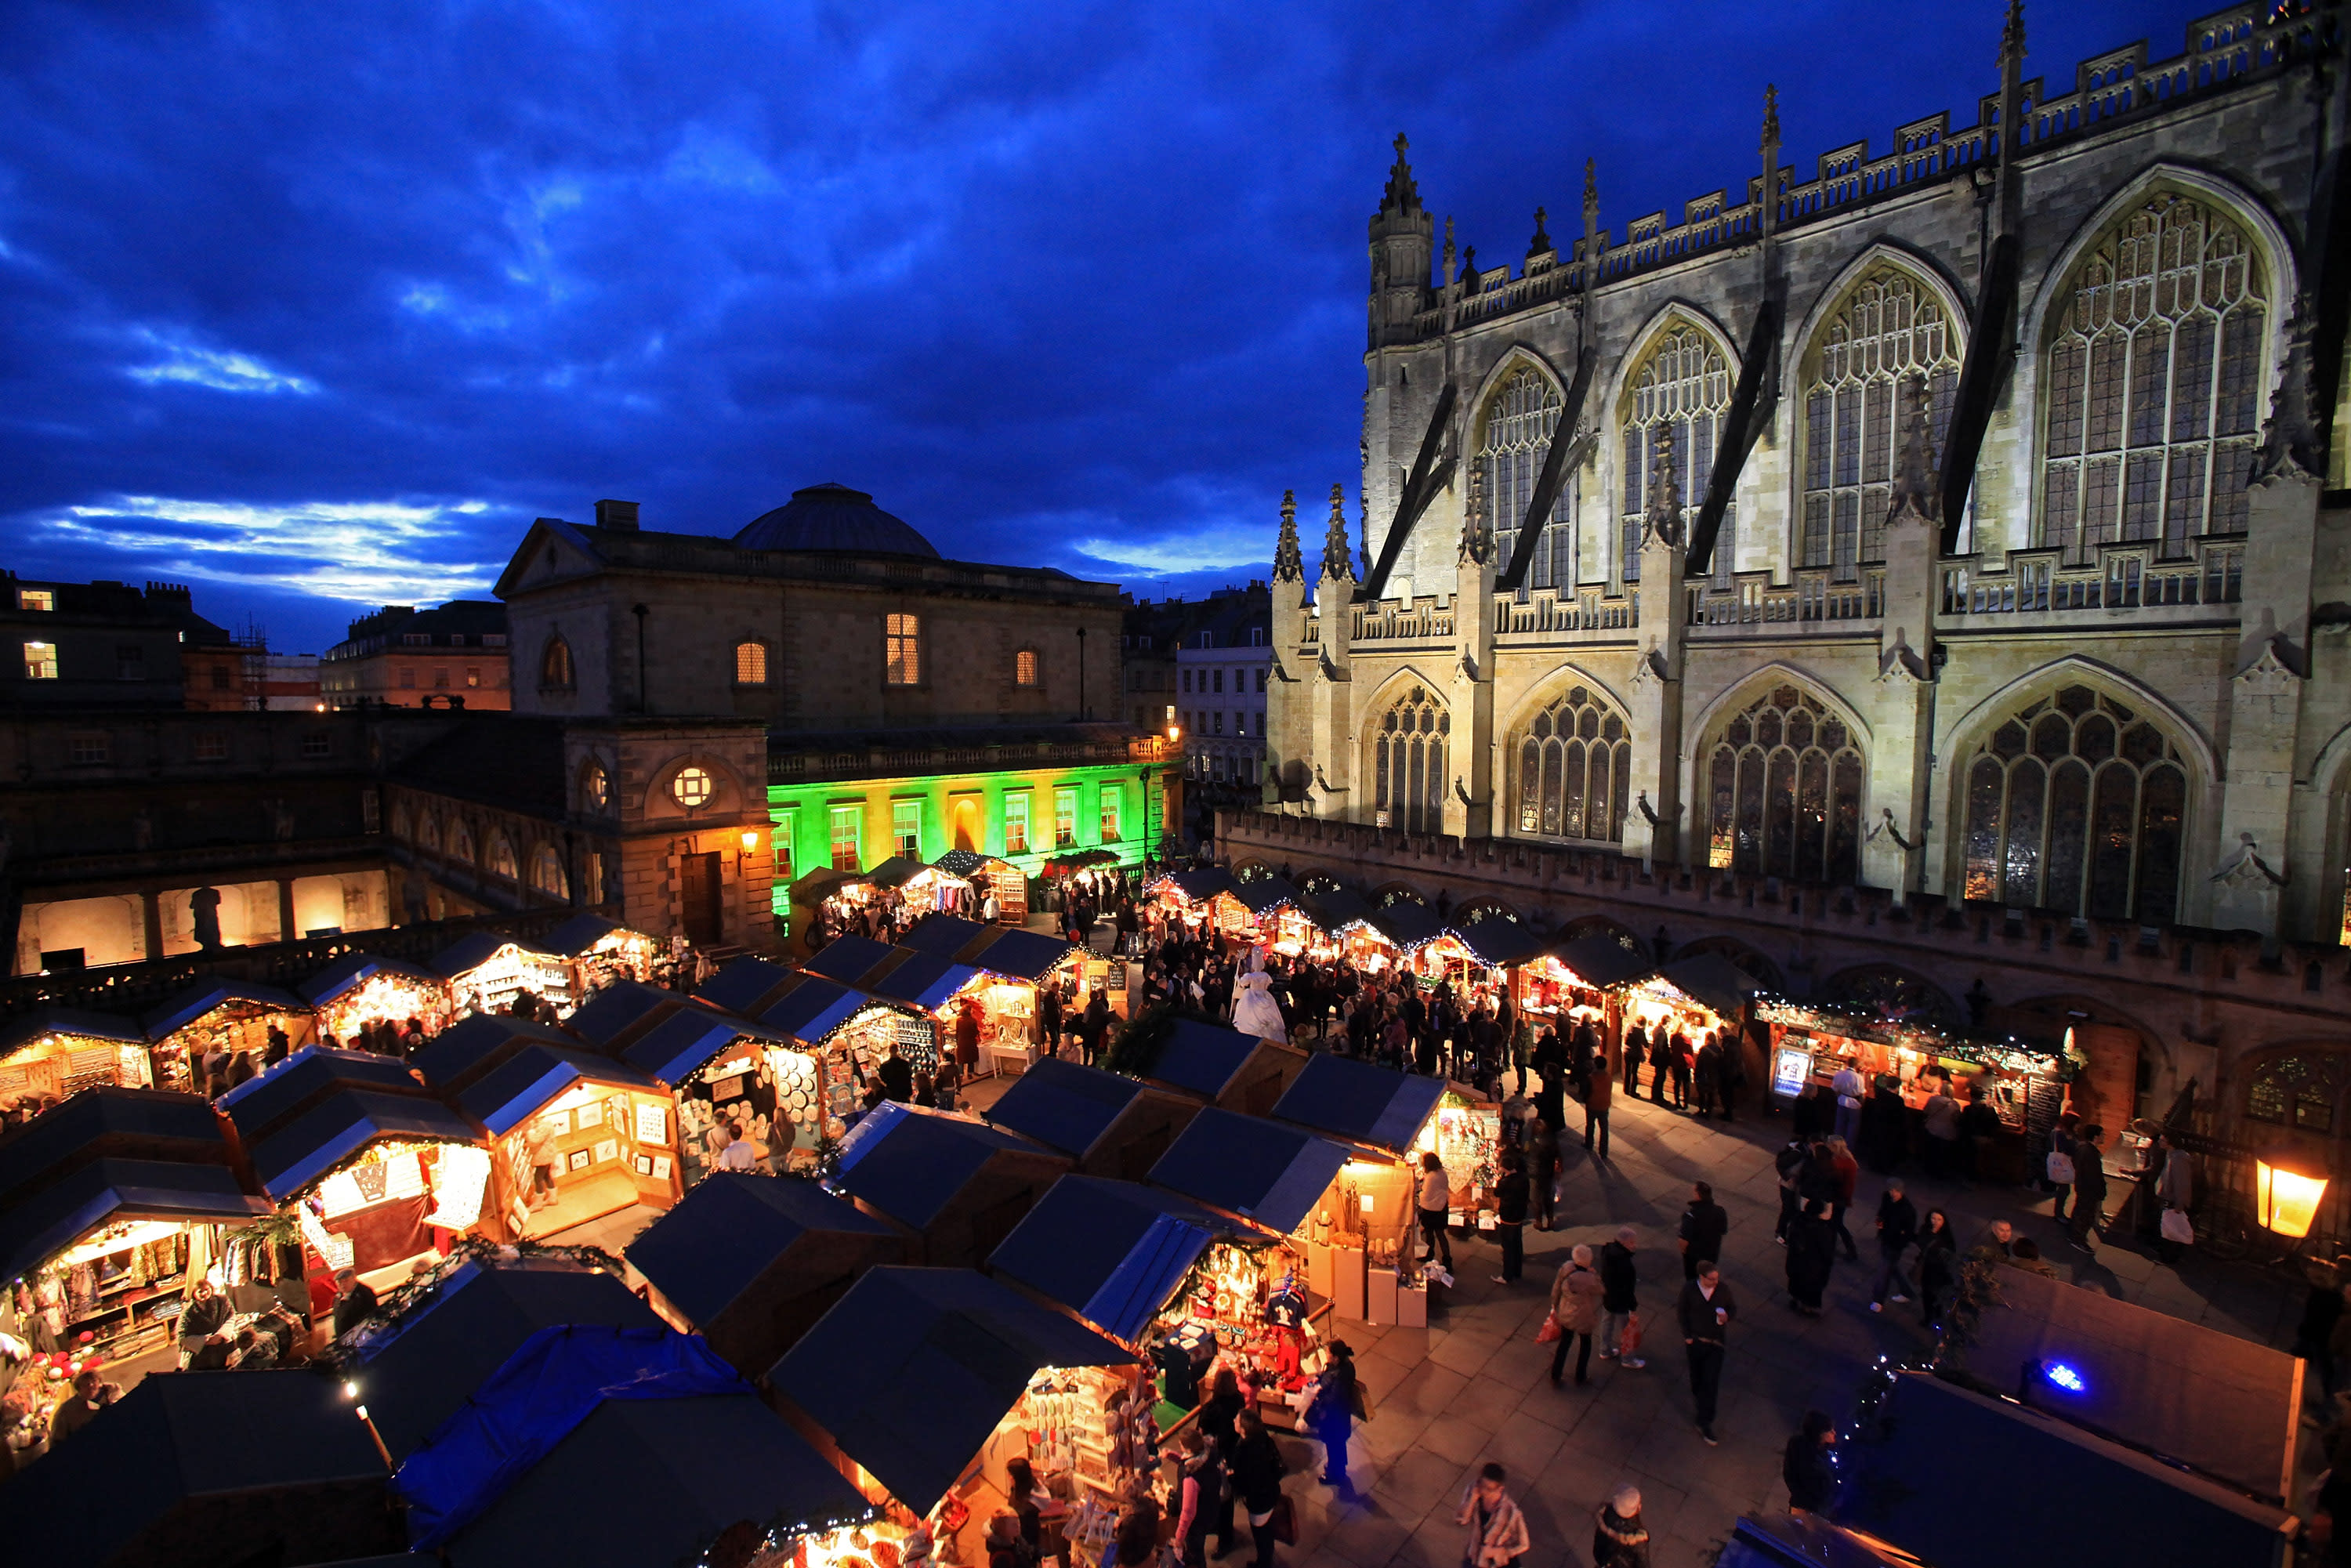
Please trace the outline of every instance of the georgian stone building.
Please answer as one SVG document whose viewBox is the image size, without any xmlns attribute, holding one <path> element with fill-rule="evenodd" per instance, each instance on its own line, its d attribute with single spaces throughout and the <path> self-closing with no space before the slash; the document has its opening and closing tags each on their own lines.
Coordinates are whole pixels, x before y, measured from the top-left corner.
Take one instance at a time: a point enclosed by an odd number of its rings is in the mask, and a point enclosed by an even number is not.
<svg viewBox="0 0 2351 1568">
<path fill-rule="evenodd" d="M 1276 568 L 1268 810 L 1427 833 L 1615 848 L 1642 860 L 1802 883 L 1875 887 L 2057 915 L 2333 940 L 2343 925 L 2351 831 L 2351 510 L 2339 423 L 2351 245 L 2342 240 L 2343 50 L 2331 11 L 2274 20 L 2250 5 L 2198 22 L 2174 58 L 2133 44 L 2053 78 L 2022 77 L 2022 17 L 2009 16 L 2001 82 L 1962 125 L 1939 112 L 1899 127 L 1884 156 L 1855 141 L 1802 170 L 1782 161 L 1773 108 L 1764 94 L 1761 169 L 1730 188 L 1608 230 L 1587 168 L 1581 236 L 1556 245 L 1538 222 L 1522 266 L 1479 267 L 1423 204 L 1403 141 L 1371 231 L 1360 555 L 1335 489 L 1318 573 L 1286 508 Z"/>
</svg>

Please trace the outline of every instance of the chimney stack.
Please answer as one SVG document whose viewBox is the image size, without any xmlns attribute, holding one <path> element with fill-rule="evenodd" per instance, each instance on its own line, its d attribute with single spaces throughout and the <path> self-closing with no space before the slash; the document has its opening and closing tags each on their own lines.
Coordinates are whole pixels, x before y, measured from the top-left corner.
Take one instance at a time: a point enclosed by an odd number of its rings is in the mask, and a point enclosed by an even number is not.
<svg viewBox="0 0 2351 1568">
<path fill-rule="evenodd" d="M 620 530 L 637 531 L 639 528 L 639 502 L 601 498 L 595 504 L 597 527 Z"/>
</svg>

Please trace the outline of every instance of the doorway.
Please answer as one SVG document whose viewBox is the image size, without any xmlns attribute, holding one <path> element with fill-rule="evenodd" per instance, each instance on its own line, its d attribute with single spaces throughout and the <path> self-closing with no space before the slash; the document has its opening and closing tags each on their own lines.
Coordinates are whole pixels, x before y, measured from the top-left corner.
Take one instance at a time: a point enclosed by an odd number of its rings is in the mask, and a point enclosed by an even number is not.
<svg viewBox="0 0 2351 1568">
<path fill-rule="evenodd" d="M 977 852 L 980 851 L 983 832 L 981 805 L 977 798 L 959 797 L 953 801 L 951 809 L 952 824 L 951 834 L 952 848 L 960 851 Z"/>
<path fill-rule="evenodd" d="M 716 946 L 721 941 L 723 931 L 722 887 L 719 852 L 690 853 L 681 857 L 680 869 L 683 928 L 688 940 L 698 946 Z"/>
</svg>

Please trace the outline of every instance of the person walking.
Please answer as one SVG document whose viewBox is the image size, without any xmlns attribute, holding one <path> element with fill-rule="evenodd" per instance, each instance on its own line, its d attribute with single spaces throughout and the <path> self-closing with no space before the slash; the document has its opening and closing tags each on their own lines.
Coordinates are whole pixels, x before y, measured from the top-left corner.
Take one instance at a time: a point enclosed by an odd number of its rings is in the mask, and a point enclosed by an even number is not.
<svg viewBox="0 0 2351 1568">
<path fill-rule="evenodd" d="M 2100 1124 L 2083 1126 L 2076 1139 L 2074 1211 L 2068 1228 L 2072 1244 L 2085 1252 L 2095 1251 L 2090 1241 L 2103 1225 L 2107 1185 L 2100 1145 L 2104 1132 Z"/>
<path fill-rule="evenodd" d="M 1353 1427 L 1357 1394 L 1352 1348 L 1343 1340 L 1332 1340 L 1326 1349 L 1327 1364 L 1318 1377 L 1316 1391 L 1306 1410 L 1307 1425 L 1326 1449 L 1322 1483 L 1343 1490 L 1348 1490 L 1347 1448 Z"/>
<path fill-rule="evenodd" d="M 1858 1139 L 1865 1087 L 1863 1077 L 1849 1059 L 1832 1078 L 1831 1086 L 1835 1101 L 1834 1129 L 1835 1136 L 1851 1145 Z"/>
<path fill-rule="evenodd" d="M 1463 1553 L 1463 1568 L 1507 1568 L 1519 1562 L 1531 1547 L 1524 1516 L 1506 1490 L 1507 1473 L 1502 1464 L 1489 1461 L 1466 1491 L 1457 1522 L 1469 1528 Z"/>
<path fill-rule="evenodd" d="M 1822 1314 L 1824 1293 L 1832 1273 L 1835 1252 L 1834 1229 L 1828 1217 L 1829 1204 L 1816 1197 L 1808 1201 L 1790 1232 L 1787 1244 L 1786 1280 L 1792 1303 L 1801 1314 L 1816 1317 Z"/>
<path fill-rule="evenodd" d="M 1281 1482 L 1285 1467 L 1278 1445 L 1265 1427 L 1256 1407 L 1244 1408 L 1238 1422 L 1239 1436 L 1229 1467 L 1233 1486 L 1247 1514 L 1255 1553 L 1251 1568 L 1275 1568 L 1275 1515 L 1282 1500 Z"/>
<path fill-rule="evenodd" d="M 1955 1238 L 1945 1210 L 1930 1208 L 1919 1228 L 1918 1281 L 1922 1320 L 1930 1328 L 1938 1322 L 1943 1309 L 1954 1297 L 1960 1270 Z"/>
<path fill-rule="evenodd" d="M 1876 1224 L 1882 1261 L 1874 1284 L 1869 1311 L 1880 1313 L 1890 1289 L 1896 1303 L 1907 1302 L 1916 1289 L 1901 1266 L 1907 1249 L 1917 1239 L 1917 1223 L 1915 1207 L 1906 1196 L 1905 1182 L 1899 1176 L 1888 1179 L 1881 1194 Z"/>
<path fill-rule="evenodd" d="M 1608 1501 L 1596 1511 L 1591 1558 L 1593 1568 L 1647 1568 L 1648 1557 L 1646 1548 L 1650 1538 L 1642 1521 L 1640 1491 L 1628 1482 L 1617 1486 Z"/>
<path fill-rule="evenodd" d="M 2077 1113 L 2070 1111 L 2062 1113 L 2052 1131 L 2049 1149 L 2044 1158 L 2043 1176 L 2053 1195 L 2052 1215 L 2061 1227 L 2066 1224 L 2069 1198 L 2075 1174 Z"/>
<path fill-rule="evenodd" d="M 1858 1250 L 1848 1227 L 1847 1218 L 1855 1196 L 1860 1167 L 1844 1137 L 1833 1135 L 1826 1144 L 1830 1174 L 1834 1184 L 1834 1203 L 1832 1211 L 1833 1227 L 1847 1261 L 1858 1262 Z"/>
<path fill-rule="evenodd" d="M 1195 1430 L 1181 1440 L 1185 1455 L 1176 1539 L 1179 1544 L 1183 1568 L 1206 1568 L 1207 1540 L 1217 1514 L 1225 1508 L 1225 1469 L 1215 1441 L 1205 1433 Z"/>
<path fill-rule="evenodd" d="M 1603 1287 L 1604 1317 L 1599 1354 L 1604 1359 L 1621 1358 L 1620 1364 L 1635 1369 L 1646 1367 L 1646 1360 L 1637 1354 L 1637 1334 L 1630 1350 L 1625 1347 L 1627 1329 L 1636 1310 L 1637 1276 L 1635 1257 L 1638 1238 L 1635 1228 L 1624 1225 L 1601 1251 L 1599 1268 Z"/>
<path fill-rule="evenodd" d="M 1609 1158 L 1609 1121 L 1614 1080 L 1602 1059 L 1586 1076 L 1586 1122 L 1585 1143 L 1587 1151 L 1597 1160 L 1604 1161 Z"/>
<path fill-rule="evenodd" d="M 1416 1203 L 1418 1220 L 1428 1258 L 1441 1260 L 1443 1268 L 1449 1273 L 1453 1268 L 1447 1230 L 1450 1205 L 1450 1181 L 1437 1155 L 1433 1150 L 1424 1154 Z"/>
<path fill-rule="evenodd" d="M 1718 1261 L 1729 1220 L 1726 1210 L 1714 1201 L 1710 1183 L 1694 1183 L 1691 1197 L 1678 1223 L 1678 1237 L 1686 1281 L 1696 1279 L 1702 1265 Z"/>
<path fill-rule="evenodd" d="M 1578 1345 L 1574 1381 L 1579 1387 L 1587 1385 L 1593 1333 L 1600 1321 L 1604 1286 L 1593 1265 L 1593 1253 L 1589 1244 L 1577 1244 L 1556 1275 L 1551 1291 L 1550 1314 L 1560 1333 L 1554 1343 L 1550 1377 L 1553 1387 L 1562 1385 L 1570 1343 Z"/>
<path fill-rule="evenodd" d="M 1710 1260 L 1699 1267 L 1697 1277 L 1684 1284 L 1677 1312 L 1686 1347 L 1698 1431 L 1708 1447 L 1719 1446 L 1713 1429 L 1725 1352 L 1728 1324 L 1736 1315 L 1736 1303 L 1729 1286 L 1721 1280 L 1718 1264 Z"/>
<path fill-rule="evenodd" d="M 1516 1284 L 1523 1278 L 1524 1232 L 1529 1215 L 1531 1183 L 1525 1170 L 1525 1157 L 1520 1149 L 1508 1148 L 1501 1155 L 1502 1174 L 1496 1184 L 1497 1209 L 1497 1239 L 1501 1253 L 1501 1272 L 1494 1278 L 1497 1283 Z"/>
<path fill-rule="evenodd" d="M 1823 1511 L 1835 1493 L 1837 1479 L 1834 1458 L 1836 1434 L 1834 1420 L 1819 1410 L 1807 1410 L 1799 1433 L 1790 1438 L 1784 1448 L 1783 1479 L 1789 1490 L 1791 1511 L 1811 1513 Z"/>
<path fill-rule="evenodd" d="M 1526 1149 L 1536 1229 L 1547 1231 L 1554 1228 L 1560 1161 L 1558 1128 L 1538 1115 L 1530 1124 Z"/>
</svg>

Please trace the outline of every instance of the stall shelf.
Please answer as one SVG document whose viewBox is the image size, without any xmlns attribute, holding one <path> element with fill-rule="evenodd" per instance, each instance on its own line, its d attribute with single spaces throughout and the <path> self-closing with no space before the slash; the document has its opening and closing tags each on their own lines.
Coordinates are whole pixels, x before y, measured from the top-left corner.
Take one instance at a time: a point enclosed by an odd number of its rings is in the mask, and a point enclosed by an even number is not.
<svg viewBox="0 0 2351 1568">
<path fill-rule="evenodd" d="M 653 1076 L 609 1058 L 534 1041 L 452 1098 L 455 1109 L 489 1133 L 494 1157 L 492 1187 L 486 1209 L 512 1239 L 547 1235 L 638 1205 L 666 1210 L 682 1191 L 677 1106 L 666 1086 Z M 547 1173 L 543 1190 L 538 1173 L 542 1160 Z"/>
<path fill-rule="evenodd" d="M 649 1030 L 629 1034 L 630 1044 L 614 1053 L 630 1065 L 672 1087 L 675 1100 L 680 1174 L 688 1186 L 707 1176 L 716 1156 L 711 1142 L 718 1119 L 726 1119 L 737 1136 L 749 1136 L 755 1159 L 770 1162 L 782 1124 L 790 1124 L 793 1150 L 813 1150 L 823 1135 L 820 1061 L 788 1032 L 681 998 L 678 1006 L 664 1013 Z M 667 1178 L 656 1155 L 654 1176 Z"/>
<path fill-rule="evenodd" d="M 840 1137 L 871 1090 L 882 1063 L 893 1053 L 905 1061 L 914 1073 L 935 1072 L 937 1062 L 937 1030 L 932 1019 L 906 1005 L 887 1001 L 811 975 L 760 1016 L 761 1026 L 786 1037 L 810 1058 L 817 1079 L 815 1104 L 826 1139 Z"/>
<path fill-rule="evenodd" d="M 1144 1178 L 1199 1108 L 1194 1103 L 1117 1073 L 1053 1059 L 1036 1063 L 985 1113 L 990 1124 L 1017 1133 L 1071 1158 L 1081 1174 L 1135 1180 Z"/>
<path fill-rule="evenodd" d="M 141 1020 L 150 1040 L 156 1082 L 162 1087 L 185 1090 L 195 1086 L 191 1066 L 214 1051 L 249 1052 L 257 1066 L 269 1048 L 272 1029 L 284 1035 L 289 1051 L 311 1043 L 317 1030 L 316 1010 L 303 998 L 279 988 L 233 980 L 214 980 L 193 986 Z"/>
<path fill-rule="evenodd" d="M 831 1184 L 870 1213 L 898 1225 L 913 1239 L 910 1259 L 938 1267 L 976 1267 L 1046 1189 L 1071 1166 L 1069 1159 L 1033 1142 L 962 1116 L 884 1102 L 864 1115 L 842 1138 Z"/>
<path fill-rule="evenodd" d="M 551 1005 L 558 1016 L 569 1013 L 575 1004 L 570 965 L 563 956 L 534 944 L 487 932 L 475 932 L 434 956 L 430 967 L 443 978 L 455 1011 L 503 1013 L 526 991 Z"/>
<path fill-rule="evenodd" d="M 366 953 L 351 953 L 339 959 L 298 988 L 298 994 L 318 1011 L 321 1036 L 340 1042 L 354 1037 L 364 1025 L 388 1020 L 402 1021 L 414 1016 L 427 1036 L 437 1033 L 452 1015 L 448 989 L 442 977 L 428 968 Z"/>
<path fill-rule="evenodd" d="M 154 1082 L 146 1031 L 131 1019 L 102 1014 L 47 1006 L 0 1025 L 0 1108 L 21 1107 L 35 1113 L 89 1086 L 104 1083 L 146 1088 Z"/>
<path fill-rule="evenodd" d="M 719 1355 L 748 1378 L 759 1376 L 840 1298 L 852 1280 L 869 1269 L 905 1262 L 905 1242 L 895 1229 L 812 1182 L 721 1171 L 703 1182 L 629 1242 L 625 1261 L 646 1284 L 649 1303 L 674 1326 L 702 1333 Z"/>
</svg>

